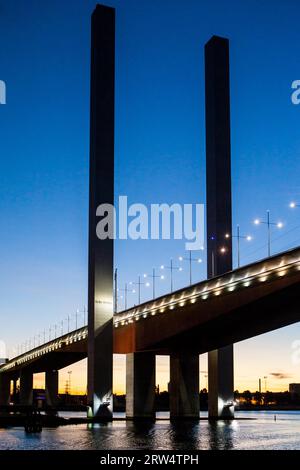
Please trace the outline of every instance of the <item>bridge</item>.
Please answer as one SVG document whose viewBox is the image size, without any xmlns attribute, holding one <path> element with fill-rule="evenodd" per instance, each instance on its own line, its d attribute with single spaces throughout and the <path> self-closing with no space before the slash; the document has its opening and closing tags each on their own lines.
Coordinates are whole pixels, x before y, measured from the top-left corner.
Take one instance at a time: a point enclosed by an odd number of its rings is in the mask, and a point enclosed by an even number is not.
<svg viewBox="0 0 300 470">
<path fill-rule="evenodd" d="M 33 374 L 39 372 L 46 373 L 46 395 L 48 404 L 55 407 L 58 393 L 58 370 L 87 357 L 88 361 L 88 395 L 89 413 L 93 418 L 112 420 L 112 393 L 113 353 L 126 354 L 126 418 L 153 418 L 155 414 L 155 355 L 166 354 L 170 356 L 170 418 L 199 418 L 199 354 L 208 352 L 209 418 L 233 418 L 233 344 L 237 342 L 299 321 L 300 247 L 238 269 L 232 270 L 231 137 L 230 120 L 229 40 L 214 36 L 205 44 L 206 178 L 207 264 L 207 280 L 113 315 L 114 288 L 113 269 L 114 242 L 112 238 L 99 239 L 97 235 L 97 209 L 102 203 L 114 205 L 114 136 L 115 90 L 115 12 L 113 8 L 97 5 L 92 17 L 90 155 L 89 241 L 88 296 L 88 325 L 48 342 L 5 362 L 0 368 L 0 406 L 9 404 L 11 382 L 20 379 L 20 400 L 22 405 L 32 404 Z"/>
<path fill-rule="evenodd" d="M 141 412 L 148 415 L 154 415 L 155 355 L 170 355 L 171 377 L 171 412 L 174 416 L 181 412 L 192 416 L 197 407 L 195 390 L 199 389 L 199 354 L 219 348 L 300 321 L 299 295 L 300 273 L 300 247 L 291 250 L 257 262 L 155 299 L 114 315 L 114 353 L 127 355 L 127 394 L 128 398 L 127 416 L 132 418 L 133 408 L 130 403 L 136 401 L 137 397 L 147 399 L 148 407 L 145 411 L 145 401 L 141 405 Z M 7 405 L 10 399 L 10 382 L 20 380 L 20 397 L 22 406 L 32 404 L 33 373 L 46 372 L 47 403 L 55 407 L 58 395 L 58 371 L 88 356 L 88 327 L 82 327 L 52 340 L 9 360 L 0 367 L 0 404 Z M 142 382 L 142 390 L 137 386 L 133 361 L 134 353 L 138 353 L 141 362 L 148 365 L 143 374 L 139 371 L 138 382 Z M 188 376 L 184 375 L 184 364 L 189 365 Z M 178 389 L 183 395 L 183 384 L 185 385 L 184 395 L 178 397 Z M 231 405 L 224 400 L 223 406 Z M 181 388 L 176 382 L 181 381 Z"/>
</svg>

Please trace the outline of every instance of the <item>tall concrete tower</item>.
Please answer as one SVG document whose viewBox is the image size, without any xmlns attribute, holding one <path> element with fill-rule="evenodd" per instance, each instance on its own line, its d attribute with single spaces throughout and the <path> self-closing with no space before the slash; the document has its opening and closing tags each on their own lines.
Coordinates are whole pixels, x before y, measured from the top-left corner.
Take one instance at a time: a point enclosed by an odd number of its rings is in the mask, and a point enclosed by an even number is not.
<svg viewBox="0 0 300 470">
<path fill-rule="evenodd" d="M 220 275 L 232 269 L 232 217 L 231 194 L 231 159 L 230 136 L 230 92 L 229 69 L 229 40 L 222 38 L 213 36 L 205 46 L 206 127 L 206 167 L 207 203 L 207 242 L 208 252 L 207 265 L 209 278 Z M 233 401 L 233 345 L 224 348 L 209 352 L 208 356 L 209 396 L 209 416 L 215 418 L 233 415 L 233 407 L 228 405 Z M 227 239 L 225 234 L 231 234 Z"/>
<path fill-rule="evenodd" d="M 90 415 L 104 419 L 112 419 L 112 378 L 113 356 L 113 240 L 109 239 L 101 240 L 97 238 L 96 231 L 97 220 L 96 213 L 97 207 L 102 203 L 114 204 L 114 115 L 115 93 L 115 9 L 104 6 L 98 4 L 92 16 L 91 35 L 91 105 L 90 128 L 90 190 L 89 213 L 89 259 L 88 292 L 88 400 L 90 407 Z"/>
</svg>

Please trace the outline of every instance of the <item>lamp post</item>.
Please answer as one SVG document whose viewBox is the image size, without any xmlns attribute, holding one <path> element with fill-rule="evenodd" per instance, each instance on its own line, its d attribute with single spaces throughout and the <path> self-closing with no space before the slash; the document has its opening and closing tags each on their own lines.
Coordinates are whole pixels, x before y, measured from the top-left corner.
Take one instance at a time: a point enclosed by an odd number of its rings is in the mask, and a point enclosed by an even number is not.
<svg viewBox="0 0 300 470">
<path fill-rule="evenodd" d="M 216 273 L 216 258 L 215 251 L 216 250 L 212 249 L 211 254 L 211 258 L 212 274 L 211 278 L 215 277 Z M 227 246 L 217 246 L 217 253 L 224 255 L 226 254 L 228 250 L 226 247 Z M 214 236 L 212 236 L 211 235 L 210 240 L 218 242 L 219 240 Z M 227 237 L 225 236 L 225 238 L 229 238 Z"/>
<path fill-rule="evenodd" d="M 225 238 L 236 238 L 237 242 L 237 261 L 238 269 L 240 266 L 240 243 L 241 239 L 248 240 L 246 241 L 250 241 L 252 240 L 252 236 L 248 235 L 241 235 L 240 232 L 240 227 L 241 226 L 237 225 L 237 231 L 236 235 L 232 235 L 228 234 L 225 235 Z"/>
<path fill-rule="evenodd" d="M 66 319 L 67 323 L 67 333 L 71 332 L 70 331 L 70 315 L 69 313 Z"/>
<path fill-rule="evenodd" d="M 84 327 L 87 323 L 87 308 L 88 307 L 84 306 L 84 313 L 83 311 L 84 315 Z"/>
<path fill-rule="evenodd" d="M 155 280 L 158 278 L 162 280 L 164 280 L 164 275 L 158 275 L 156 274 L 156 270 L 157 269 L 153 268 L 152 273 L 150 277 L 152 278 L 152 283 L 153 299 L 155 299 L 155 289 L 156 285 Z M 148 274 L 144 274 L 143 277 L 146 278 L 148 277 Z"/>
<path fill-rule="evenodd" d="M 141 286 L 144 285 L 147 287 L 150 287 L 150 283 L 148 282 L 144 282 L 146 283 L 141 282 L 141 276 L 138 276 L 138 282 L 131 282 L 128 284 L 133 285 L 139 286 L 138 287 L 138 304 L 142 303 L 141 302 Z"/>
<path fill-rule="evenodd" d="M 68 387 L 69 391 L 69 395 L 71 395 L 71 377 L 72 371 L 68 371 L 69 379 L 68 383 L 69 381 Z"/>
<path fill-rule="evenodd" d="M 173 261 L 171 258 L 170 262 L 170 266 L 168 266 L 162 265 L 161 268 L 162 270 L 167 269 L 171 270 L 170 271 L 171 292 L 173 292 L 173 271 L 176 270 L 181 271 L 184 269 L 181 267 L 177 267 L 173 265 Z"/>
<path fill-rule="evenodd" d="M 116 267 L 114 274 L 114 313 L 117 313 L 118 309 L 118 275 L 118 270 Z"/>
<path fill-rule="evenodd" d="M 265 376 L 264 375 L 265 387 L 265 394 L 267 391 L 267 378 L 269 377 Z"/>
<path fill-rule="evenodd" d="M 272 256 L 271 255 L 271 228 L 272 226 L 276 226 L 277 228 L 281 229 L 283 226 L 282 222 L 278 222 L 276 223 L 271 221 L 270 218 L 270 212 L 268 209 L 267 214 L 267 220 L 255 219 L 254 222 L 255 225 L 265 224 L 267 226 L 268 244 L 268 257 Z"/>
<path fill-rule="evenodd" d="M 180 256 L 179 259 L 179 261 L 188 261 L 189 263 L 189 271 L 190 285 L 192 285 L 192 264 L 193 262 L 202 263 L 202 259 L 200 258 L 193 258 L 192 256 L 192 252 L 190 249 L 189 254 L 189 256 L 188 257 L 184 257 Z"/>
<path fill-rule="evenodd" d="M 128 289 L 128 285 L 126 282 L 125 285 L 124 289 L 121 289 L 117 288 L 117 293 L 121 291 L 122 292 L 124 292 L 125 306 L 125 310 L 127 310 L 127 305 L 128 293 L 134 293 L 136 292 L 135 289 L 130 290 Z M 130 284 L 132 284 L 131 282 Z"/>
<path fill-rule="evenodd" d="M 299 208 L 300 206 L 300 204 L 294 203 L 296 202 L 291 202 L 289 205 L 290 208 L 294 209 L 295 208 Z"/>
</svg>

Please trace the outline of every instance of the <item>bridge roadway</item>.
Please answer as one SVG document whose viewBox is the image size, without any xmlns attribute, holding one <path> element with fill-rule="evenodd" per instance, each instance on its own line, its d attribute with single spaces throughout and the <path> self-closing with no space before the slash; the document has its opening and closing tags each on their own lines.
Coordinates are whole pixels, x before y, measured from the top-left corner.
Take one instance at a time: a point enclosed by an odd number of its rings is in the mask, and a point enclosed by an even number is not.
<svg viewBox="0 0 300 470">
<path fill-rule="evenodd" d="M 198 417 L 199 363 L 199 354 L 217 349 L 300 321 L 299 291 L 300 275 L 300 247 L 288 251 L 243 267 L 220 276 L 196 284 L 147 302 L 114 315 L 114 353 L 126 354 L 126 374 L 127 417 L 152 417 L 154 412 L 155 366 L 155 354 L 170 354 L 170 403 L 171 415 L 178 416 Z M 0 405 L 6 405 L 9 401 L 10 382 L 20 378 L 21 404 L 32 403 L 32 378 L 34 373 L 46 372 L 46 394 L 49 398 L 48 403 L 55 405 L 58 391 L 58 370 L 87 357 L 87 326 L 47 342 L 10 360 L 0 366 Z M 226 411 L 228 399 L 223 397 L 220 406 Z"/>
<path fill-rule="evenodd" d="M 207 281 L 203 281 L 191 286 L 166 295 L 114 315 L 114 353 L 125 354 L 142 351 L 154 351 L 158 354 L 167 354 L 175 350 L 190 350 L 200 354 L 236 342 L 300 321 L 299 291 L 300 273 L 300 247 L 230 272 Z M 0 367 L 0 373 L 11 372 L 30 366 L 34 373 L 41 372 L 47 368 L 60 369 L 87 357 L 87 327 L 83 327 L 43 344 L 12 359 Z"/>
</svg>

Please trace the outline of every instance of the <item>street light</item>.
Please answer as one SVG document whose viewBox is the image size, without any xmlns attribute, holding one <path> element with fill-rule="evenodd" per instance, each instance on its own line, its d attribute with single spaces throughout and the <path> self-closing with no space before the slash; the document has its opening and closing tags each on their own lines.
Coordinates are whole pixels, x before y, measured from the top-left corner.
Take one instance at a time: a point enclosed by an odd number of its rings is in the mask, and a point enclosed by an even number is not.
<svg viewBox="0 0 300 470">
<path fill-rule="evenodd" d="M 281 222 L 277 222 L 277 223 L 270 221 L 270 212 L 268 209 L 267 214 L 267 220 L 265 221 L 260 219 L 256 219 L 254 220 L 254 224 L 257 225 L 263 224 L 267 225 L 268 237 L 268 257 L 272 256 L 271 255 L 271 227 L 274 226 L 275 226 L 280 229 L 283 227 L 283 223 Z"/>
<path fill-rule="evenodd" d="M 87 323 L 87 315 L 88 311 L 87 306 L 84 306 L 84 313 L 83 311 L 84 315 L 84 327 Z"/>
<path fill-rule="evenodd" d="M 184 257 L 180 256 L 179 259 L 179 261 L 188 261 L 189 263 L 189 269 L 190 285 L 192 285 L 192 262 L 202 263 L 202 259 L 198 258 L 193 258 L 192 256 L 192 252 L 190 249 L 189 254 L 189 256 L 188 257 Z"/>
<path fill-rule="evenodd" d="M 296 202 L 291 202 L 289 205 L 290 208 L 294 209 L 295 208 L 299 208 L 300 206 L 300 204 L 294 203 Z"/>
<path fill-rule="evenodd" d="M 167 269 L 171 270 L 170 271 L 171 291 L 172 293 L 173 291 L 173 272 L 174 270 L 183 271 L 183 268 L 181 267 L 177 267 L 173 265 L 173 259 L 171 259 L 170 262 L 170 266 L 161 265 L 161 267 L 160 267 L 162 270 Z"/>
<path fill-rule="evenodd" d="M 157 269 L 153 268 L 152 273 L 153 274 L 149 275 L 145 273 L 143 276 L 145 278 L 149 277 L 148 276 L 152 278 L 152 283 L 153 299 L 155 299 L 155 290 L 156 282 L 155 282 L 157 278 L 164 281 L 165 277 L 164 275 L 158 275 L 156 274 L 156 270 Z"/>
<path fill-rule="evenodd" d="M 118 309 L 118 270 L 116 267 L 114 274 L 114 313 L 117 313 Z"/>
<path fill-rule="evenodd" d="M 215 249 L 212 249 L 211 252 L 211 265 L 212 277 L 215 277 L 216 269 L 216 256 Z M 217 253 L 221 253 L 219 254 L 224 255 L 228 252 L 228 248 L 225 246 L 220 246 L 218 247 L 217 248 Z M 210 236 L 210 241 L 218 243 L 217 242 L 219 241 L 217 237 L 213 236 Z M 229 238 L 227 237 L 225 236 L 225 238 Z"/>
<path fill-rule="evenodd" d="M 267 392 L 267 380 L 268 376 L 264 376 L 265 386 L 265 392 Z"/>
<path fill-rule="evenodd" d="M 240 240 L 243 239 L 247 241 L 251 241 L 252 240 L 252 236 L 248 235 L 241 235 L 240 232 L 240 227 L 241 226 L 237 225 L 237 231 L 236 235 L 231 235 L 227 233 L 225 236 L 225 238 L 236 238 L 237 240 L 237 262 L 239 268 L 240 266 Z"/>
<path fill-rule="evenodd" d="M 142 303 L 141 302 L 141 286 L 144 285 L 147 287 L 150 287 L 150 283 L 148 281 L 144 283 L 145 282 L 141 282 L 141 276 L 138 276 L 138 282 L 131 282 L 128 284 L 133 285 L 139 286 L 138 287 L 138 304 Z"/>
<path fill-rule="evenodd" d="M 71 377 L 72 371 L 68 371 L 69 379 L 68 390 L 69 388 L 69 393 L 71 396 Z"/>
<path fill-rule="evenodd" d="M 128 285 L 129 284 L 125 283 L 125 288 L 123 289 L 119 289 L 118 287 L 117 292 L 124 292 L 125 302 L 125 310 L 127 310 L 127 303 L 128 293 L 134 293 L 136 292 L 135 289 L 130 290 L 128 289 Z M 119 297 L 122 298 L 122 296 Z M 130 285 L 132 284 L 131 282 Z"/>
</svg>

